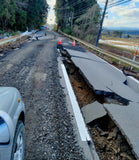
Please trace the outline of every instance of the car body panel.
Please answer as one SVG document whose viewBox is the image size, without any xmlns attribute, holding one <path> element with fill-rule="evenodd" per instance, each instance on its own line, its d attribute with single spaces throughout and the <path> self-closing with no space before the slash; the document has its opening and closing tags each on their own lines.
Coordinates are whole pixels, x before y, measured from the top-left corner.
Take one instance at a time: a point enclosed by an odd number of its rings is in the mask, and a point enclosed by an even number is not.
<svg viewBox="0 0 139 160">
<path fill-rule="evenodd" d="M 18 101 L 19 97 L 21 100 L 21 98 L 20 94 L 16 88 L 10 87 L 0 87 L 0 110 L 2 110 L 8 113 L 11 117 L 12 119 L 14 115 L 17 108 L 19 102 Z"/>
<path fill-rule="evenodd" d="M 11 160 L 12 144 L 11 142 L 11 144 L 4 146 L 0 146 L 0 160 Z"/>
<path fill-rule="evenodd" d="M 16 88 L 10 87 L 0 87 L 0 116 L 6 123 L 9 129 L 10 135 L 10 140 L 9 144 L 5 145 L 0 145 L 0 160 L 11 160 L 11 156 L 13 143 L 14 136 L 17 123 L 22 112 L 25 116 L 25 108 L 24 104 L 21 99 L 21 96 L 19 92 Z"/>
</svg>

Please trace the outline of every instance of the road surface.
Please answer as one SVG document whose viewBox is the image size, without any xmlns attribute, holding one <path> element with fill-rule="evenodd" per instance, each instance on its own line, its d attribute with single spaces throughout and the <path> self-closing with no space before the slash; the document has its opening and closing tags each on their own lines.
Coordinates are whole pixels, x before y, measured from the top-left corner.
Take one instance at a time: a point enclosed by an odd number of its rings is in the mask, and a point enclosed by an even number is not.
<svg viewBox="0 0 139 160">
<path fill-rule="evenodd" d="M 6 57 L 1 57 L 0 62 L 0 86 L 12 86 L 18 88 L 23 98 L 25 104 L 26 110 L 26 149 L 25 160 L 53 160 L 72 159 L 81 160 L 85 159 L 82 150 L 77 142 L 73 127 L 71 121 L 70 115 L 66 107 L 66 102 L 64 93 L 60 84 L 60 77 L 58 71 L 58 65 L 57 58 L 58 54 L 56 48 L 58 40 L 57 34 L 52 32 L 48 32 L 45 38 L 43 31 L 38 34 L 40 40 L 34 40 L 22 45 L 21 48 L 14 50 L 6 55 Z"/>
</svg>

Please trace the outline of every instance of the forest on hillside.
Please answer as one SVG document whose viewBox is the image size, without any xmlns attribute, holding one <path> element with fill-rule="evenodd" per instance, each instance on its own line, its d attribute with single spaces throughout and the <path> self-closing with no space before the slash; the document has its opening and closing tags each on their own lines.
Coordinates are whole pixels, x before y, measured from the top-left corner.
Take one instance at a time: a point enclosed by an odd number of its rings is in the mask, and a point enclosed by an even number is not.
<svg viewBox="0 0 139 160">
<path fill-rule="evenodd" d="M 46 1 L 47 0 L 0 0 L 0 30 L 3 31 L 12 30 L 16 31 L 18 30 L 23 31 L 27 29 L 27 28 L 31 29 L 35 29 L 40 27 L 46 20 L 48 9 L 48 5 Z"/>
<path fill-rule="evenodd" d="M 62 31 L 75 36 L 79 38 L 89 42 L 94 43 L 96 42 L 97 34 L 99 29 L 101 18 L 101 10 L 96 0 L 76 0 L 78 1 L 70 0 L 57 0 L 56 3 L 55 9 L 56 15 L 56 20 L 58 25 L 58 29 L 62 30 Z"/>
</svg>

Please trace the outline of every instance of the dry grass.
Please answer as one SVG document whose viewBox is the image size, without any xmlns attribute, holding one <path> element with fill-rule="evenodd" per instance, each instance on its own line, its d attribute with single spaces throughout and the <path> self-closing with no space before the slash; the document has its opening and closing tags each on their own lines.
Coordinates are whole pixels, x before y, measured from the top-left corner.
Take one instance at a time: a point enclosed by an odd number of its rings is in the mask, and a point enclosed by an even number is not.
<svg viewBox="0 0 139 160">
<path fill-rule="evenodd" d="M 108 40 L 121 41 L 126 42 L 139 44 L 139 39 L 133 38 L 135 39 L 128 39 L 115 37 L 110 37 L 102 36 L 101 39 L 104 40 Z"/>
</svg>

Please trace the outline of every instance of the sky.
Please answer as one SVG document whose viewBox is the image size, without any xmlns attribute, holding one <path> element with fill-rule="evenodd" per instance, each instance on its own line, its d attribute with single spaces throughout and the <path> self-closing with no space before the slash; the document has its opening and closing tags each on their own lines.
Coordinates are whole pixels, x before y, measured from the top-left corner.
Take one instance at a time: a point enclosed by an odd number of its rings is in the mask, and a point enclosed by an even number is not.
<svg viewBox="0 0 139 160">
<path fill-rule="evenodd" d="M 104 20 L 104 22 L 103 26 L 109 28 L 123 27 L 134 28 L 139 28 L 139 0 L 132 0 L 132 1 L 125 4 L 120 5 L 112 8 L 107 9 L 107 13 L 108 13 Z M 53 10 L 56 0 L 47 0 L 48 5 L 49 3 L 50 8 L 48 16 L 48 18 L 47 22 L 50 24 L 54 24 L 55 22 L 55 17 L 54 10 Z M 99 5 L 102 7 L 103 10 L 104 6 L 106 0 L 97 0 Z M 109 0 L 109 5 L 112 2 L 119 1 L 117 0 Z"/>
<path fill-rule="evenodd" d="M 128 28 L 139 28 L 139 0 L 131 0 L 133 1 L 117 6 L 116 6 L 112 8 L 107 9 L 108 14 L 105 18 L 103 26 L 109 28 L 125 27 Z M 105 6 L 101 4 L 103 3 L 101 2 L 105 2 L 105 0 L 98 0 L 98 2 L 102 8 L 103 7 Z M 117 1 L 115 0 L 109 0 L 109 4 L 114 1 Z"/>
<path fill-rule="evenodd" d="M 50 25 L 55 24 L 55 13 L 53 9 L 56 2 L 56 0 L 47 0 L 47 2 L 50 8 L 48 14 L 47 23 L 50 24 Z"/>
</svg>

